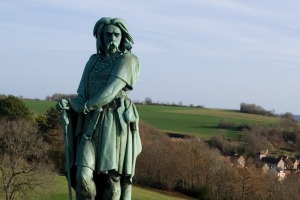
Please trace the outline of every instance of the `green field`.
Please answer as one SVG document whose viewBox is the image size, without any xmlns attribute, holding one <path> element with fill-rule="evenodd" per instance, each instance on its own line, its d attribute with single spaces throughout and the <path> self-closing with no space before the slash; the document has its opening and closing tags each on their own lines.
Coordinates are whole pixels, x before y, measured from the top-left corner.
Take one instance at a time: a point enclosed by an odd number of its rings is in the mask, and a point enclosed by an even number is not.
<svg viewBox="0 0 300 200">
<path fill-rule="evenodd" d="M 204 138 L 210 138 L 212 134 L 216 133 L 218 130 L 217 126 L 220 120 L 226 119 L 235 123 L 233 124 L 239 125 L 246 122 L 253 124 L 258 123 L 269 124 L 273 124 L 279 120 L 273 117 L 267 117 L 256 115 L 247 114 L 241 113 L 235 110 L 208 109 L 202 108 L 179 107 L 167 106 L 139 105 L 138 108 L 141 119 L 151 124 L 155 127 L 166 132 L 188 134 L 193 135 Z M 239 132 L 235 131 L 226 130 L 225 134 L 230 137 L 234 136 Z"/>
<path fill-rule="evenodd" d="M 162 131 L 170 133 L 176 133 L 192 135 L 203 138 L 210 138 L 215 132 L 219 131 L 217 126 L 220 120 L 225 119 L 235 123 L 235 125 L 239 125 L 245 123 L 257 124 L 257 123 L 270 125 L 276 123 L 279 119 L 275 117 L 268 117 L 257 115 L 247 114 L 241 113 L 235 110 L 209 109 L 202 108 L 180 107 L 170 106 L 148 105 L 137 105 L 141 120 L 146 122 L 161 130 Z M 55 102 L 32 100 L 25 100 L 26 105 L 36 114 L 41 114 L 45 113 L 48 108 L 55 105 Z M 229 130 L 223 130 L 226 136 L 233 137 L 237 135 L 239 131 Z"/>
<path fill-rule="evenodd" d="M 49 183 L 47 183 L 47 187 L 45 188 L 41 188 L 37 190 L 36 194 L 29 194 L 27 199 L 30 200 L 41 200 L 39 199 L 48 200 L 64 200 L 68 199 L 68 191 L 66 178 L 63 176 L 62 176 L 53 175 L 49 176 Z M 180 200 L 189 199 L 189 198 L 179 194 L 175 193 L 164 194 L 167 192 L 163 191 L 160 191 L 142 188 L 133 186 L 132 200 L 158 200 L 156 199 L 165 200 Z M 5 198 L 4 194 L 1 192 L 0 196 L 0 200 L 4 200 Z M 71 199 L 75 199 L 75 194 L 73 191 L 73 198 Z"/>
<path fill-rule="evenodd" d="M 57 102 L 52 101 L 36 100 L 24 100 L 25 104 L 27 105 L 34 114 L 35 116 L 43 114 L 51 107 L 54 107 L 56 103 Z"/>
</svg>

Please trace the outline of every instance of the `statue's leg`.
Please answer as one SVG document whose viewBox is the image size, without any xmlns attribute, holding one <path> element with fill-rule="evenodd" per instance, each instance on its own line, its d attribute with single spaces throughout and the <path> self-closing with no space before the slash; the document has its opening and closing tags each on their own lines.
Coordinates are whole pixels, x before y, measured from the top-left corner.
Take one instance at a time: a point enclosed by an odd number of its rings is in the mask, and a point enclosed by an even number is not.
<svg viewBox="0 0 300 200">
<path fill-rule="evenodd" d="M 131 178 L 130 176 L 122 176 L 121 179 L 121 198 L 119 199 L 124 200 L 131 200 L 132 189 L 132 185 Z"/>
<path fill-rule="evenodd" d="M 119 200 L 121 195 L 121 189 L 120 182 L 121 176 L 115 172 L 109 172 L 109 173 L 106 177 L 106 186 L 105 186 L 103 199 L 106 200 Z"/>
<path fill-rule="evenodd" d="M 93 170 L 87 167 L 79 166 L 77 166 L 76 179 L 76 199 L 79 200 L 94 200 L 96 195 L 96 188 L 95 184 L 93 180 Z"/>
</svg>

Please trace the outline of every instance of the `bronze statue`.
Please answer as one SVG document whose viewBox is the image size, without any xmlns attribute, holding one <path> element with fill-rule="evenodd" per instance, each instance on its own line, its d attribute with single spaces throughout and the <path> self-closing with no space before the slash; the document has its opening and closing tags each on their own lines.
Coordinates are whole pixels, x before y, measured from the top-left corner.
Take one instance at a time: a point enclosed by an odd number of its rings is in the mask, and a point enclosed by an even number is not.
<svg viewBox="0 0 300 200">
<path fill-rule="evenodd" d="M 65 124 L 65 129 L 66 135 L 65 139 L 67 161 L 66 169 L 69 173 L 69 182 L 76 191 L 76 199 L 81 200 L 106 199 L 131 199 L 131 185 L 134 174 L 136 159 L 141 150 L 141 144 L 138 127 L 138 123 L 139 117 L 135 106 L 132 101 L 127 98 L 128 94 L 132 89 L 138 78 L 139 74 L 139 62 L 136 56 L 130 53 L 133 43 L 133 38 L 129 32 L 125 21 L 119 18 L 101 18 L 95 25 L 93 34 L 96 38 L 96 43 L 97 53 L 91 56 L 86 65 L 77 92 L 78 94 L 76 98 L 71 100 L 63 99 L 57 104 L 58 109 L 64 111 L 66 115 L 64 119 L 71 122 Z"/>
</svg>

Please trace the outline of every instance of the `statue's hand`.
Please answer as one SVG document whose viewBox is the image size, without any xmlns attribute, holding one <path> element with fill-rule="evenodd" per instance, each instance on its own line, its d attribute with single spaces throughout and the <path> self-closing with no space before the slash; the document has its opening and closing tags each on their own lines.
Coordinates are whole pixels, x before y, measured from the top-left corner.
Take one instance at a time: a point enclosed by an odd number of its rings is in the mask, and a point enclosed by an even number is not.
<svg viewBox="0 0 300 200">
<path fill-rule="evenodd" d="M 87 114 L 88 112 L 88 111 L 85 104 L 82 104 L 76 101 L 72 100 L 70 100 L 69 103 L 70 107 L 76 112 L 78 113 L 82 113 Z"/>
<path fill-rule="evenodd" d="M 60 111 L 63 110 L 70 110 L 69 99 L 61 99 L 61 100 L 57 102 L 56 107 L 56 109 Z"/>
</svg>

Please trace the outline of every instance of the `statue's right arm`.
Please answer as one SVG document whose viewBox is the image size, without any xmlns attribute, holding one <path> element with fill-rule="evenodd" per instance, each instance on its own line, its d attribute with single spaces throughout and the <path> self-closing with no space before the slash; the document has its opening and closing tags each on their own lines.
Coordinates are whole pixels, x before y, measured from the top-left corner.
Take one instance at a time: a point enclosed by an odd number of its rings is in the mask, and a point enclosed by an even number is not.
<svg viewBox="0 0 300 200">
<path fill-rule="evenodd" d="M 103 89 L 90 99 L 86 102 L 85 107 L 86 112 L 88 112 L 92 110 L 98 109 L 105 105 L 106 104 L 112 101 L 119 92 L 120 91 L 126 86 L 126 82 L 119 78 L 114 76 L 111 76 L 107 84 Z"/>
<path fill-rule="evenodd" d="M 85 113 L 85 104 L 87 100 L 85 99 L 87 80 L 87 78 L 91 70 L 91 69 L 97 60 L 99 56 L 100 55 L 95 54 L 91 56 L 87 63 L 83 72 L 79 86 L 77 92 L 78 93 L 77 97 L 71 100 L 69 100 L 69 104 L 70 106 L 75 112 L 80 113 Z"/>
</svg>

